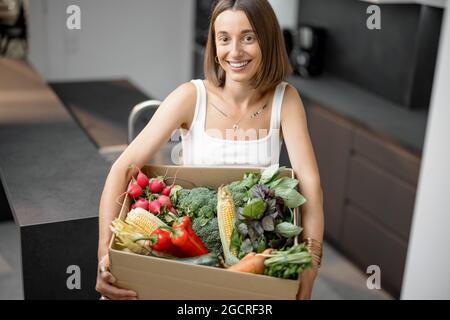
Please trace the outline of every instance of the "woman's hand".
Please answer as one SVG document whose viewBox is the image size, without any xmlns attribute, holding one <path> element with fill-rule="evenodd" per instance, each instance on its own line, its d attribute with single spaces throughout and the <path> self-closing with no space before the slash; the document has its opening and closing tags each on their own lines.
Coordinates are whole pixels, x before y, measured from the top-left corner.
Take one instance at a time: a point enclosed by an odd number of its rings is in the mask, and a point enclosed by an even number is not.
<svg viewBox="0 0 450 320">
<path fill-rule="evenodd" d="M 102 295 L 101 300 L 137 300 L 137 295 L 134 291 L 122 289 L 115 286 L 114 284 L 116 280 L 113 275 L 109 271 L 109 256 L 107 253 L 100 261 L 98 265 L 97 281 L 95 290 Z"/>
<path fill-rule="evenodd" d="M 300 285 L 299 290 L 297 294 L 297 300 L 310 300 L 311 298 L 314 282 L 318 272 L 318 268 L 315 266 L 311 268 L 307 268 L 302 272 L 300 280 Z"/>
</svg>

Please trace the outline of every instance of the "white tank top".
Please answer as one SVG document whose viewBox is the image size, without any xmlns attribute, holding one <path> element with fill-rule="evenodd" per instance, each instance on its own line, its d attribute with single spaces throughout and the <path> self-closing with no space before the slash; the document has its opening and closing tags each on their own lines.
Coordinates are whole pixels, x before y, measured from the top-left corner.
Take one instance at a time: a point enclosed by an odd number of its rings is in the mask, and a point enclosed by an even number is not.
<svg viewBox="0 0 450 320">
<path fill-rule="evenodd" d="M 279 163 L 279 158 L 282 141 L 282 137 L 280 127 L 281 111 L 281 107 L 285 89 L 287 82 L 280 83 L 276 88 L 272 104 L 270 126 L 269 133 L 264 137 L 260 139 L 246 140 L 230 140 L 213 137 L 205 131 L 206 107 L 206 87 L 201 79 L 190 81 L 196 85 L 197 93 L 196 108 L 192 124 L 186 134 L 181 134 L 182 140 L 182 157 L 184 165 L 203 166 L 248 166 L 265 167 Z"/>
</svg>

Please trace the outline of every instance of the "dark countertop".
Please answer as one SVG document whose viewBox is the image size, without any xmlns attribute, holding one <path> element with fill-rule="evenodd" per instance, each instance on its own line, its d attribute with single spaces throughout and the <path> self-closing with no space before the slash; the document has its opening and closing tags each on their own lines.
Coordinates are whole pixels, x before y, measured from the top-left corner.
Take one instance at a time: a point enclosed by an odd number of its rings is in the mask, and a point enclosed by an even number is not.
<svg viewBox="0 0 450 320">
<path fill-rule="evenodd" d="M 95 146 L 73 119 L 53 92 L 33 69 L 25 63 L 6 59 L 0 59 L 0 168 L 2 175 L 2 180 L 17 227 L 97 217 L 100 194 L 110 166 L 99 154 Z"/>
<path fill-rule="evenodd" d="M 349 119 L 368 129 L 389 137 L 407 149 L 420 156 L 422 152 L 424 141 L 427 122 L 427 110 L 408 110 L 375 94 L 360 88 L 354 85 L 332 76 L 326 74 L 316 78 L 305 79 L 298 76 L 293 76 L 289 78 L 288 82 L 298 89 L 307 109 L 310 103 L 316 103 Z"/>
<path fill-rule="evenodd" d="M 128 117 L 133 107 L 137 104 L 146 100 L 152 99 L 136 87 L 136 85 L 125 79 L 109 80 L 58 82 L 49 83 L 50 88 L 53 90 L 80 126 L 91 139 L 98 148 L 121 145 L 127 145 L 128 129 Z M 152 113 L 148 115 L 146 112 L 143 116 L 139 117 L 136 130 L 142 129 L 151 117 Z"/>
</svg>

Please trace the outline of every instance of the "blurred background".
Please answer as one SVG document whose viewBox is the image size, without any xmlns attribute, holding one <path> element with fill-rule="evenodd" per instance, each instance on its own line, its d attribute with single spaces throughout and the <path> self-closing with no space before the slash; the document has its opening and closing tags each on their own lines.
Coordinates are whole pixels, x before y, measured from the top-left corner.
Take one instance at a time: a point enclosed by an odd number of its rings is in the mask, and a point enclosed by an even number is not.
<svg viewBox="0 0 450 320">
<path fill-rule="evenodd" d="M 445 253 L 449 241 L 445 228 L 449 223 L 447 191 L 450 187 L 449 119 L 450 25 L 447 0 L 375 1 L 343 0 L 271 0 L 282 30 L 294 73 L 288 80 L 300 92 L 308 117 L 308 124 L 318 163 L 324 192 L 325 232 L 324 260 L 313 294 L 314 299 L 394 299 L 405 298 L 450 299 L 449 259 Z M 108 169 L 132 138 L 150 119 L 155 109 L 147 108 L 133 122 L 131 132 L 129 118 L 134 106 L 148 100 L 162 101 L 177 86 L 192 79 L 203 78 L 203 55 L 213 0 L 31 0 L 0 0 L 0 199 L 0 299 L 36 299 L 45 298 L 84 299 L 97 298 L 95 291 L 98 201 Z M 66 285 L 68 265 L 79 265 L 83 273 L 81 289 L 69 290 Z M 175 144 L 172 140 L 162 148 L 152 162 L 171 164 L 170 153 Z M 371 265 L 380 269 L 381 288 L 370 286 L 372 273 Z M 280 164 L 290 166 L 287 151 L 282 149 Z M 73 29 L 69 23 L 74 15 L 82 23 Z"/>
</svg>

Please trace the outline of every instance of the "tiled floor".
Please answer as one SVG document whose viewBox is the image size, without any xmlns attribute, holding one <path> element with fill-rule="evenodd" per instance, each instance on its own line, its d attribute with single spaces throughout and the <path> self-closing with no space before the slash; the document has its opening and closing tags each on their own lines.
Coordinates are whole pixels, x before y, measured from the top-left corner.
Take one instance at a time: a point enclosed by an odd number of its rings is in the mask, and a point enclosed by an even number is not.
<svg viewBox="0 0 450 320">
<path fill-rule="evenodd" d="M 313 299 L 325 299 L 329 300 L 342 299 L 393 299 L 387 293 L 381 290 L 369 290 L 366 286 L 366 275 L 354 266 L 333 248 L 326 244 L 324 248 L 324 258 L 320 273 L 316 281 L 313 293 Z M 23 293 L 21 285 L 20 258 L 19 251 L 20 242 L 17 228 L 13 222 L 4 222 L 0 224 L 0 300 L 7 299 L 23 299 Z"/>
</svg>

